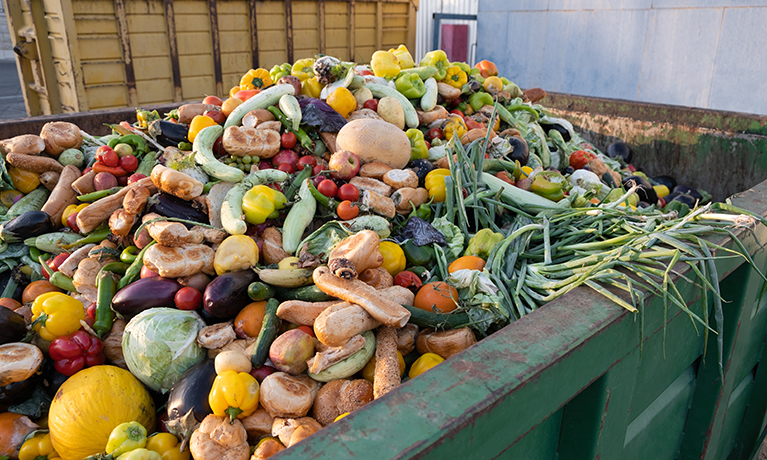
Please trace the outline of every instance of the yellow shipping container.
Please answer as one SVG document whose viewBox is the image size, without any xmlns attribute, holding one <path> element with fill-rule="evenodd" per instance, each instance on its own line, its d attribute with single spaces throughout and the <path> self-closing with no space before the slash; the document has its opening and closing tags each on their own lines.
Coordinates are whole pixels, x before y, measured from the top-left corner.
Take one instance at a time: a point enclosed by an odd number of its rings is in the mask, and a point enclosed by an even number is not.
<svg viewBox="0 0 767 460">
<path fill-rule="evenodd" d="M 357 62 L 368 62 L 374 50 L 395 47 L 402 42 L 414 51 L 417 0 L 316 0 L 312 1 L 202 0 L 3 0 L 17 57 L 17 65 L 29 116 L 196 100 L 211 94 L 223 97 L 249 68 L 270 68 L 274 65 L 318 54 L 326 54 Z"/>
</svg>

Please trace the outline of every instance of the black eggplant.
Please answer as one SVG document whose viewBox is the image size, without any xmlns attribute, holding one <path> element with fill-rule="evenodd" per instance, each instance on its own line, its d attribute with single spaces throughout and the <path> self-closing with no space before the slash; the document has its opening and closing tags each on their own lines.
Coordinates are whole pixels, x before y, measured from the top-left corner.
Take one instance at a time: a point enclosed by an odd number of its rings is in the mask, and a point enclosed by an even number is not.
<svg viewBox="0 0 767 460">
<path fill-rule="evenodd" d="M 46 393 L 49 397 L 53 398 L 60 387 L 69 377 L 57 371 L 54 366 L 54 362 L 51 360 L 46 360 L 43 366 L 43 387 Z"/>
<path fill-rule="evenodd" d="M 233 315 L 228 317 L 221 318 L 214 316 L 209 313 L 203 308 L 196 311 L 208 326 L 225 322 L 235 319 L 237 315 Z"/>
<path fill-rule="evenodd" d="M 651 204 L 654 204 L 658 202 L 657 195 L 654 189 L 648 180 L 641 176 L 633 175 L 623 179 L 623 186 L 627 189 L 635 184 L 638 186 L 637 191 L 637 195 L 641 201 L 644 201 Z"/>
<path fill-rule="evenodd" d="M 142 279 L 128 285 L 116 293 L 112 300 L 112 309 L 122 315 L 127 320 L 152 307 L 175 307 L 175 295 L 182 286 L 174 279 L 158 277 L 151 277 Z"/>
<path fill-rule="evenodd" d="M 9 244 L 23 241 L 24 239 L 36 237 L 53 231 L 54 229 L 49 215 L 42 211 L 28 211 L 21 215 L 12 219 L 0 226 L 0 239 Z"/>
<path fill-rule="evenodd" d="M 153 212 L 165 217 L 171 217 L 184 219 L 207 224 L 210 221 L 201 204 L 194 201 L 186 201 L 168 194 L 161 193 L 150 198 L 148 212 Z M 187 225 L 190 229 L 192 225 Z"/>
<path fill-rule="evenodd" d="M 428 173 L 434 169 L 433 165 L 430 161 L 422 159 L 417 159 L 409 162 L 408 169 L 409 169 L 416 173 L 419 180 L 419 187 L 424 187 L 425 178 Z"/>
<path fill-rule="evenodd" d="M 508 140 L 512 148 L 512 152 L 506 157 L 511 161 L 519 161 L 520 165 L 524 167 L 527 163 L 529 158 L 529 148 L 526 141 L 520 137 L 512 136 L 508 138 Z"/>
<path fill-rule="evenodd" d="M 247 288 L 256 278 L 255 273 L 251 270 L 243 270 L 235 272 L 226 273 L 215 278 L 206 288 L 204 293 L 203 302 L 204 309 L 212 316 L 220 318 L 227 318 L 235 315 L 252 301 L 247 294 Z"/>
<path fill-rule="evenodd" d="M 158 143 L 165 147 L 176 146 L 181 142 L 189 142 L 188 137 L 188 126 L 183 124 L 162 120 L 157 120 L 150 123 L 149 128 L 149 134 L 156 138 Z"/>
<path fill-rule="evenodd" d="M 570 132 L 563 126 L 557 123 L 550 123 L 543 121 L 539 121 L 540 126 L 543 128 L 544 132 L 548 135 L 549 131 L 554 130 L 558 131 L 562 136 L 562 137 L 565 142 L 570 142 L 571 138 Z"/>
<path fill-rule="evenodd" d="M 0 345 L 8 343 L 18 342 L 22 340 L 27 333 L 26 323 L 23 316 L 5 307 L 0 307 Z"/>
<path fill-rule="evenodd" d="M 612 158 L 618 158 L 623 159 L 625 163 L 630 163 L 633 155 L 631 150 L 628 145 L 623 142 L 615 142 L 608 147 L 608 156 Z"/>
<path fill-rule="evenodd" d="M 170 391 L 167 406 L 167 424 L 168 430 L 187 441 L 191 435 L 197 424 L 201 422 L 206 416 L 212 413 L 208 400 L 208 396 L 216 376 L 214 360 L 208 359 L 190 368 L 181 375 Z"/>
<path fill-rule="evenodd" d="M 702 200 L 703 198 L 702 194 L 695 188 L 689 186 L 683 185 L 677 185 L 673 190 L 673 192 L 678 192 L 682 194 L 686 194 L 698 200 Z"/>
<path fill-rule="evenodd" d="M 694 208 L 698 200 L 698 199 L 688 194 L 677 192 L 673 192 L 665 197 L 666 202 L 669 203 L 673 201 L 677 201 L 686 204 L 690 209 Z"/>
<path fill-rule="evenodd" d="M 665 185 L 671 193 L 677 185 L 677 181 L 672 177 L 667 175 L 657 176 L 651 179 L 659 185 Z"/>
<path fill-rule="evenodd" d="M 33 393 L 40 378 L 39 374 L 35 374 L 24 380 L 18 382 L 14 382 L 0 387 L 0 406 L 8 406 L 18 404 L 24 401 Z"/>
</svg>

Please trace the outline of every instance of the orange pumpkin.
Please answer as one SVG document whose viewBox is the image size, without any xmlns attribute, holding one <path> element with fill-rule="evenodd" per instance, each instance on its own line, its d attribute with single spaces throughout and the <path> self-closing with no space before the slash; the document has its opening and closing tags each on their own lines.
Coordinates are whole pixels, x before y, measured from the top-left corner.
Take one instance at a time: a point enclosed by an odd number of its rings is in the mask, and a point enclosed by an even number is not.
<svg viewBox="0 0 767 460">
<path fill-rule="evenodd" d="M 125 422 L 138 421 L 151 433 L 155 423 L 155 409 L 153 401 L 146 389 L 130 372 L 114 366 L 102 365 L 87 368 L 77 373 L 64 382 L 56 394 L 51 404 L 48 421 L 53 446 L 63 460 L 78 460 L 103 451 L 110 434 L 115 427 Z"/>
</svg>

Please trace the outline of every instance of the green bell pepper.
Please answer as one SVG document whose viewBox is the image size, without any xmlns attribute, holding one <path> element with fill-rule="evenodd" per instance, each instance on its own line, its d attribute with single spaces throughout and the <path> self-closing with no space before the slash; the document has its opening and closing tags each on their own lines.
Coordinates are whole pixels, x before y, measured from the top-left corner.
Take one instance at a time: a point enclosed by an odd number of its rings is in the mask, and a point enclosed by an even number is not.
<svg viewBox="0 0 767 460">
<path fill-rule="evenodd" d="M 469 103 L 474 111 L 478 111 L 486 105 L 493 105 L 494 103 L 493 97 L 489 93 L 483 92 L 478 92 L 469 96 Z"/>
<path fill-rule="evenodd" d="M 487 260 L 492 249 L 503 240 L 504 237 L 502 233 L 493 232 L 491 229 L 485 228 L 478 232 L 469 240 L 467 248 L 464 254 L 465 256 L 472 255 Z"/>
<path fill-rule="evenodd" d="M 435 259 L 435 254 L 433 249 L 430 245 L 421 246 L 417 246 L 412 240 L 408 240 L 401 246 L 409 266 L 431 266 Z"/>
<path fill-rule="evenodd" d="M 417 74 L 413 73 L 401 73 L 395 82 L 396 90 L 409 99 L 414 99 L 422 97 L 426 92 L 425 84 Z"/>
<path fill-rule="evenodd" d="M 469 74 L 471 70 L 471 67 L 466 63 L 457 61 L 451 63 L 451 66 L 458 66 L 463 71 Z"/>
<path fill-rule="evenodd" d="M 269 74 L 272 81 L 276 83 L 279 79 L 283 77 L 291 74 L 292 69 L 292 65 L 288 63 L 285 63 L 281 65 L 276 65 L 271 68 Z"/>
<path fill-rule="evenodd" d="M 564 198 L 564 185 L 570 183 L 557 171 L 549 171 L 548 170 L 536 174 L 531 185 L 530 191 L 540 196 L 556 202 Z"/>
<path fill-rule="evenodd" d="M 423 132 L 417 129 L 413 128 L 407 130 L 406 133 L 411 145 L 411 160 L 422 159 L 426 159 L 428 156 L 428 151 L 424 137 Z"/>
<path fill-rule="evenodd" d="M 687 215 L 691 211 L 688 205 L 679 201 L 671 201 L 664 207 L 663 211 L 667 213 L 674 211 L 678 212 L 678 217 L 681 218 Z"/>
<path fill-rule="evenodd" d="M 451 64 L 445 52 L 441 50 L 436 50 L 434 51 L 428 52 L 420 62 L 419 66 L 430 66 L 435 67 L 438 71 L 434 78 L 438 81 L 443 80 L 446 76 L 447 69 Z"/>
<path fill-rule="evenodd" d="M 128 134 L 111 140 L 108 144 L 112 149 L 117 145 L 123 143 L 129 145 L 133 150 L 133 156 L 140 157 L 148 151 L 148 147 L 146 141 L 138 135 L 134 134 Z"/>
<path fill-rule="evenodd" d="M 137 449 L 145 447 L 147 442 L 147 432 L 145 427 L 136 421 L 132 421 L 121 424 L 114 428 L 109 437 L 106 447 L 106 453 L 111 454 L 116 458 L 127 452 Z"/>
</svg>

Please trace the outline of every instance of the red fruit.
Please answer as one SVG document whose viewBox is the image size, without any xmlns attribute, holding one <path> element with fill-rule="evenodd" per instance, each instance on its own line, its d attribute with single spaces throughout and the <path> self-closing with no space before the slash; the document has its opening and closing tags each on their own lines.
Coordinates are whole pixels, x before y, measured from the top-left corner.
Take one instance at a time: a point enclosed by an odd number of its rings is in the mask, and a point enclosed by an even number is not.
<svg viewBox="0 0 767 460">
<path fill-rule="evenodd" d="M 316 175 L 320 174 L 320 172 L 327 169 L 328 168 L 324 165 L 318 164 L 312 168 L 312 175 Z"/>
<path fill-rule="evenodd" d="M 228 153 L 223 146 L 223 136 L 219 136 L 221 137 L 217 138 L 213 145 L 212 150 L 216 158 L 219 158 L 228 154 Z"/>
<path fill-rule="evenodd" d="M 159 274 L 149 269 L 145 266 L 142 266 L 140 273 L 140 277 L 141 279 L 153 277 L 159 277 Z"/>
<path fill-rule="evenodd" d="M 435 139 L 443 139 L 443 134 L 441 130 L 439 128 L 435 127 L 436 128 L 432 128 L 427 132 L 426 137 L 426 141 L 427 139 L 430 143 L 431 142 Z"/>
<path fill-rule="evenodd" d="M 139 163 L 137 158 L 133 155 L 127 155 L 122 157 L 121 157 L 119 161 L 120 165 L 123 169 L 129 173 L 133 173 L 137 170 Z"/>
<path fill-rule="evenodd" d="M 291 173 L 295 172 L 295 168 L 290 164 L 281 164 L 275 169 L 277 169 L 284 172 L 288 174 L 293 174 Z"/>
<path fill-rule="evenodd" d="M 282 164 L 288 164 L 292 166 L 295 171 L 299 159 L 299 155 L 295 151 L 291 150 L 283 149 L 276 155 L 272 158 L 272 165 L 276 168 Z"/>
<path fill-rule="evenodd" d="M 130 175 L 127 180 L 127 184 L 129 185 L 147 177 L 143 174 L 137 173 Z"/>
<path fill-rule="evenodd" d="M 363 108 L 369 109 L 377 112 L 378 102 L 376 99 L 369 99 L 363 103 Z"/>
<path fill-rule="evenodd" d="M 372 71 L 368 70 L 361 70 L 359 73 L 359 75 L 364 76 L 373 76 L 374 74 Z"/>
<path fill-rule="evenodd" d="M 180 289 L 177 292 L 174 298 L 177 308 L 181 310 L 196 310 L 202 306 L 202 295 L 200 291 L 193 287 L 186 286 Z"/>
<path fill-rule="evenodd" d="M 284 149 L 291 149 L 295 146 L 297 142 L 297 135 L 291 132 L 286 132 L 281 135 L 281 147 Z"/>
<path fill-rule="evenodd" d="M 264 161 L 260 161 L 258 166 L 259 168 L 259 170 L 272 169 L 273 169 L 273 167 L 271 163 L 269 161 L 263 160 Z"/>
<path fill-rule="evenodd" d="M 111 147 L 107 146 L 100 146 L 96 152 L 96 157 L 97 161 L 108 167 L 117 167 L 119 164 L 119 157 L 115 151 Z"/>
<path fill-rule="evenodd" d="M 260 383 L 269 375 L 277 371 L 277 369 L 271 366 L 265 365 L 258 368 L 254 368 L 250 371 L 250 375 L 252 375 Z"/>
<path fill-rule="evenodd" d="M 301 157 L 300 157 L 297 163 L 297 169 L 300 170 L 304 169 L 307 166 L 314 168 L 317 164 L 316 158 L 310 155 L 306 155 Z"/>
<path fill-rule="evenodd" d="M 207 104 L 222 106 L 223 101 L 218 97 L 216 96 L 208 95 L 210 96 L 206 96 L 203 100 L 202 103 Z"/>
<path fill-rule="evenodd" d="M 347 183 L 342 185 L 338 189 L 336 196 L 339 200 L 344 201 L 348 200 L 353 202 L 358 200 L 360 194 L 358 189 L 356 186 Z"/>
<path fill-rule="evenodd" d="M 314 338 L 316 336 L 315 335 L 312 328 L 308 326 L 300 326 L 296 329 L 302 331 Z"/>
<path fill-rule="evenodd" d="M 77 224 L 76 218 L 79 213 L 80 212 L 75 212 L 68 216 L 67 221 L 66 219 L 67 226 L 77 233 L 80 233 L 80 230 Z"/>
<path fill-rule="evenodd" d="M 327 178 L 325 176 L 319 175 L 317 176 L 316 176 L 312 179 L 313 183 L 314 186 L 316 187 L 325 180 L 327 180 Z"/>
<path fill-rule="evenodd" d="M 337 185 L 332 180 L 326 179 L 318 184 L 317 188 L 319 192 L 328 197 L 331 198 L 335 196 L 338 189 Z"/>
<path fill-rule="evenodd" d="M 226 119 L 226 117 L 221 111 L 217 110 L 208 110 L 204 112 L 204 116 L 207 116 L 214 120 L 217 124 L 221 124 L 225 123 Z"/>
</svg>

